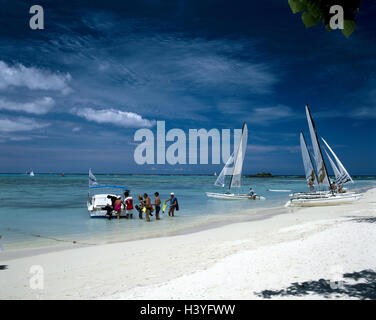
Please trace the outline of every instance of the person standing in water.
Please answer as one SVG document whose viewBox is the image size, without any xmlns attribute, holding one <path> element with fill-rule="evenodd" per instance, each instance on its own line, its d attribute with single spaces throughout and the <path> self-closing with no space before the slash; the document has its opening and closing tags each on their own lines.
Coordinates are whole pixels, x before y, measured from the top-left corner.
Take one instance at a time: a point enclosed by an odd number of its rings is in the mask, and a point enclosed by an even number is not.
<svg viewBox="0 0 376 320">
<path fill-rule="evenodd" d="M 160 220 L 160 216 L 159 215 L 161 207 L 161 201 L 159 195 L 159 193 L 157 192 L 155 192 L 155 204 L 154 202 L 156 213 L 156 220 Z"/>
<path fill-rule="evenodd" d="M 149 222 L 150 222 L 150 218 L 152 207 L 151 200 L 147 193 L 144 194 L 144 198 L 145 202 L 144 200 L 146 211 L 145 213 L 146 217 L 146 221 Z"/>
<path fill-rule="evenodd" d="M 145 203 L 144 203 L 142 195 L 139 195 L 138 198 L 139 203 L 136 206 L 136 208 L 139 213 L 139 219 L 143 219 L 143 215 L 142 212 L 144 211 L 142 211 L 145 206 Z"/>
<path fill-rule="evenodd" d="M 109 194 L 106 198 L 111 200 L 111 205 L 109 204 L 107 204 L 104 208 L 105 211 L 107 211 L 106 215 L 107 219 L 111 220 L 112 216 L 112 211 L 113 211 L 115 206 L 115 202 L 117 199 L 117 197 L 110 195 Z"/>
<path fill-rule="evenodd" d="M 123 203 L 122 199 L 120 198 L 122 197 L 118 197 L 115 201 L 114 205 L 114 209 L 117 213 L 117 219 L 120 219 L 121 209 L 122 209 L 121 207 Z"/>
<path fill-rule="evenodd" d="M 125 207 L 126 211 L 126 218 L 133 218 L 133 198 L 129 195 L 129 191 L 125 191 L 124 194 L 125 199 L 124 202 Z"/>
<path fill-rule="evenodd" d="M 168 214 L 173 217 L 174 216 L 174 212 L 175 210 L 179 210 L 177 199 L 174 194 L 173 191 L 170 195 L 170 198 L 165 201 L 164 203 L 167 203 L 168 200 L 170 202 Z"/>
</svg>

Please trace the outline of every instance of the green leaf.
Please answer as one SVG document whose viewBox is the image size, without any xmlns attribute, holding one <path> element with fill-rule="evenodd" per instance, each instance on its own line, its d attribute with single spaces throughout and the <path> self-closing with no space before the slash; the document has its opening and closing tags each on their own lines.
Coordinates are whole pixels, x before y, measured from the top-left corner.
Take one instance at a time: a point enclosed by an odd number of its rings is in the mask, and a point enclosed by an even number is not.
<svg viewBox="0 0 376 320">
<path fill-rule="evenodd" d="M 348 38 L 354 32 L 356 24 L 355 25 L 355 21 L 351 20 L 344 20 L 344 29 L 342 29 L 342 33 Z"/>
<path fill-rule="evenodd" d="M 306 5 L 305 0 L 288 0 L 288 2 L 292 11 L 294 14 L 302 11 L 306 10 Z"/>
<path fill-rule="evenodd" d="M 311 14 L 311 13 L 307 11 L 302 14 L 302 20 L 306 27 L 307 28 L 311 27 L 315 25 L 319 22 L 320 18 L 321 17 L 316 17 Z"/>
<path fill-rule="evenodd" d="M 316 18 L 321 17 L 322 15 L 322 13 L 320 9 L 315 3 L 310 1 L 309 3 L 308 1 L 307 8 L 310 14 Z"/>
</svg>

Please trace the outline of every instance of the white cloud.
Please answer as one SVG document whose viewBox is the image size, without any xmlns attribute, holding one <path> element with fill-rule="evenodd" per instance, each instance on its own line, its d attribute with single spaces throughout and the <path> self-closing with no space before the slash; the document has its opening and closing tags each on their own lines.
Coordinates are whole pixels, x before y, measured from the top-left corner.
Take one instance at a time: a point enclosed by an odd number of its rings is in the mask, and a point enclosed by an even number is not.
<svg viewBox="0 0 376 320">
<path fill-rule="evenodd" d="M 239 86 L 247 88 L 248 92 L 258 94 L 265 94 L 271 92 L 273 85 L 279 80 L 276 76 L 270 72 L 268 65 L 260 63 L 252 63 L 240 61 L 221 56 L 218 54 L 213 54 L 209 56 L 190 56 L 178 62 L 178 64 L 183 70 L 184 78 L 190 78 L 191 81 L 203 85 L 223 86 L 223 89 L 235 89 Z"/>
<path fill-rule="evenodd" d="M 372 119 L 376 118 L 376 107 L 362 107 L 355 109 L 351 114 L 352 117 L 358 119 Z"/>
<path fill-rule="evenodd" d="M 247 122 L 264 125 L 268 125 L 269 123 L 273 121 L 295 117 L 295 114 L 290 107 L 280 105 L 273 107 L 255 108 L 250 112 L 250 116 L 247 120 Z"/>
<path fill-rule="evenodd" d="M 68 84 L 71 79 L 70 73 L 64 74 L 54 74 L 46 70 L 42 70 L 37 68 L 31 67 L 26 67 L 22 64 L 18 64 L 14 66 L 10 66 L 4 62 L 0 60 L 0 89 L 6 89 L 11 86 L 21 87 L 25 87 L 31 90 L 48 90 L 59 91 L 64 94 L 66 94 L 72 91 Z"/>
<path fill-rule="evenodd" d="M 300 146 L 298 145 L 289 146 L 287 145 L 256 145 L 252 144 L 247 146 L 247 149 L 249 153 L 253 154 L 257 153 L 258 154 L 270 153 L 275 152 L 280 152 L 280 151 L 284 152 L 295 153 L 300 151 Z"/>
<path fill-rule="evenodd" d="M 85 108 L 79 109 L 75 108 L 77 109 L 72 109 L 72 113 L 84 118 L 89 121 L 100 123 L 110 123 L 122 127 L 130 127 L 134 128 L 141 127 L 150 127 L 155 124 L 155 120 L 151 120 L 145 119 L 140 115 L 132 112 L 125 112 L 120 110 L 114 109 L 99 109 Z"/>
<path fill-rule="evenodd" d="M 0 143 L 2 143 L 6 141 L 15 141 L 13 142 L 26 141 L 30 140 L 33 138 L 30 136 L 22 136 L 7 134 L 0 134 Z"/>
<path fill-rule="evenodd" d="M 0 98 L 0 110 L 4 110 L 20 112 L 24 112 L 33 114 L 37 114 L 39 115 L 47 113 L 55 105 L 55 101 L 53 98 L 49 97 L 43 97 L 42 99 L 36 100 L 32 102 L 25 102 L 23 103 L 15 102 Z"/>
<path fill-rule="evenodd" d="M 11 132 L 26 131 L 30 131 L 43 128 L 49 126 L 49 124 L 47 123 L 36 121 L 37 120 L 21 117 L 11 118 L 1 117 L 0 120 L 0 132 Z"/>
</svg>

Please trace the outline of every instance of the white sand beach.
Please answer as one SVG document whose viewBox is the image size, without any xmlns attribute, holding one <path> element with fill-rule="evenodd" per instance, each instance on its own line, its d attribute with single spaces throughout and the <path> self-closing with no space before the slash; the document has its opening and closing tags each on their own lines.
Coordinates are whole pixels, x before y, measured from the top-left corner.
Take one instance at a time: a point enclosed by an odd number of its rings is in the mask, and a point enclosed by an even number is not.
<svg viewBox="0 0 376 320">
<path fill-rule="evenodd" d="M 366 192 L 358 202 L 348 205 L 326 207 L 283 209 L 282 213 L 267 219 L 238 223 L 182 235 L 60 250 L 41 250 L 27 256 L 7 255 L 7 251 L 0 254 L 0 299 L 227 299 L 298 298 L 367 298 L 370 282 L 375 281 L 376 263 L 376 188 Z M 30 280 L 33 276 L 29 269 L 36 265 L 42 267 L 43 275 L 43 289 L 30 289 Z M 269 292 L 283 290 L 290 287 L 287 293 L 274 295 Z M 293 283 L 306 283 L 295 292 Z M 354 279 L 358 273 L 369 276 L 359 279 Z M 342 277 L 347 273 L 357 273 L 352 276 Z M 338 291 L 328 293 L 328 288 Z"/>
</svg>

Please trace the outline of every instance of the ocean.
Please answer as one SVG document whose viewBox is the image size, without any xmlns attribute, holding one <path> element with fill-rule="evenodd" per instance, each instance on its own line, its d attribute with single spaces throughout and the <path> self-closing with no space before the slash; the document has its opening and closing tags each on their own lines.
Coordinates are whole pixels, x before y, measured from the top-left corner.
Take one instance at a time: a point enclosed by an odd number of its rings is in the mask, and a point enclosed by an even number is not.
<svg viewBox="0 0 376 320">
<path fill-rule="evenodd" d="M 128 187 L 135 201 L 138 194 L 148 193 L 153 201 L 154 192 L 158 191 L 163 202 L 173 191 L 178 199 L 180 208 L 175 217 L 169 217 L 167 213 L 161 215 L 161 221 L 156 221 L 154 215 L 150 223 L 138 219 L 136 211 L 132 220 L 122 219 L 118 220 L 96 219 L 90 218 L 86 204 L 88 193 L 88 175 L 68 174 L 61 176 L 57 174 L 37 174 L 33 177 L 23 174 L 0 174 L 0 232 L 2 236 L 3 250 L 25 250 L 32 248 L 57 246 L 63 244 L 99 244 L 180 234 L 218 226 L 229 223 L 262 218 L 287 210 L 281 209 L 289 198 L 289 192 L 271 192 L 267 189 L 286 189 L 292 192 L 307 191 L 305 179 L 301 177 L 289 176 L 267 178 L 243 177 L 240 192 L 246 192 L 251 185 L 258 194 L 264 196 L 267 200 L 240 200 L 236 201 L 211 199 L 206 196 L 205 192 L 221 192 L 221 188 L 214 187 L 215 176 L 193 175 L 118 175 L 114 174 L 97 175 L 98 182 L 103 185 L 115 185 Z M 360 177 L 354 179 L 355 184 L 347 185 L 348 189 L 362 192 L 376 186 L 376 177 Z M 95 192 L 105 193 L 110 191 L 104 189 Z"/>
</svg>

